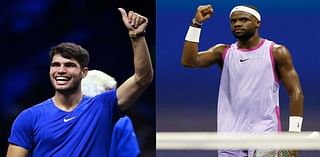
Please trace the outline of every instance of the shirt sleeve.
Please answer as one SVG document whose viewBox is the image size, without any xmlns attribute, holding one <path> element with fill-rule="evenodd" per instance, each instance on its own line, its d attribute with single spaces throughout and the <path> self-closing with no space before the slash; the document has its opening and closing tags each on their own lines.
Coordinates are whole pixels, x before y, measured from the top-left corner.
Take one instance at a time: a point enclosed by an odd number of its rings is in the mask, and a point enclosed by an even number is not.
<svg viewBox="0 0 320 157">
<path fill-rule="evenodd" d="M 20 113 L 13 123 L 11 130 L 11 134 L 8 140 L 9 143 L 22 147 L 30 151 L 32 150 L 33 144 L 33 118 L 32 113 L 30 109 L 29 109 Z"/>
<path fill-rule="evenodd" d="M 112 120 L 114 125 L 119 119 L 122 115 L 121 111 L 118 104 L 118 101 L 116 93 L 116 89 L 114 89 L 109 91 L 108 91 L 99 95 L 98 94 L 99 99 L 102 99 L 103 103 L 105 106 L 110 112 L 112 115 Z"/>
<path fill-rule="evenodd" d="M 115 125 L 112 135 L 112 140 L 110 150 L 110 156 L 123 157 L 138 157 L 140 153 L 139 145 L 135 134 L 133 125 L 129 117 L 127 116 L 123 116 L 125 117 L 120 118 Z"/>
</svg>

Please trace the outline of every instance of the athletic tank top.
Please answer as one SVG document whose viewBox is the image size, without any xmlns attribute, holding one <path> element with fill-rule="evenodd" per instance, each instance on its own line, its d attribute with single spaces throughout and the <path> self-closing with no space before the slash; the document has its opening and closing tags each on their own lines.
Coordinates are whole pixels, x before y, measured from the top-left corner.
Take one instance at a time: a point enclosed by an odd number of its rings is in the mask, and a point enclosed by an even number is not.
<svg viewBox="0 0 320 157">
<path fill-rule="evenodd" d="M 256 133 L 281 131 L 281 126 L 279 116 L 279 82 L 274 69 L 274 62 L 272 52 L 273 42 L 262 38 L 260 43 L 257 47 L 250 49 L 244 49 L 238 48 L 237 43 L 235 43 L 225 50 L 223 57 L 224 62 L 220 84 L 218 102 L 218 132 L 247 132 Z"/>
</svg>

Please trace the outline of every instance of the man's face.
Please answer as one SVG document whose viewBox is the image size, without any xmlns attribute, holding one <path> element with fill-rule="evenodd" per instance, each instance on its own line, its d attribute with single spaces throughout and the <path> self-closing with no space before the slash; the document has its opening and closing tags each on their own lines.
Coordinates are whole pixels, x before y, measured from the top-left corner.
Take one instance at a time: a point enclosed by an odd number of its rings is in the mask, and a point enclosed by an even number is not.
<svg viewBox="0 0 320 157">
<path fill-rule="evenodd" d="M 82 69 L 81 69 L 80 65 L 76 60 L 72 59 L 68 59 L 63 57 L 59 54 L 58 54 L 54 56 L 53 55 L 52 61 L 50 67 L 50 79 L 52 84 L 56 91 L 61 92 L 66 92 L 70 93 L 80 90 L 80 86 L 81 80 L 86 74 L 87 73 L 87 69 L 86 67 Z"/>
<path fill-rule="evenodd" d="M 234 36 L 238 39 L 248 39 L 254 35 L 256 31 L 260 24 L 260 22 L 252 15 L 248 13 L 240 11 L 234 11 L 236 12 L 232 13 L 230 21 L 231 23 L 231 29 Z"/>
</svg>

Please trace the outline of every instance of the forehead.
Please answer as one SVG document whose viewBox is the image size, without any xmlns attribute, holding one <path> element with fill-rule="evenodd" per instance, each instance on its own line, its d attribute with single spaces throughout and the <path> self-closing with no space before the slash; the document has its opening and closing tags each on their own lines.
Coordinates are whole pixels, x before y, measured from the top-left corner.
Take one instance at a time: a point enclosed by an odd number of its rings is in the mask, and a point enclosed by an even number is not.
<svg viewBox="0 0 320 157">
<path fill-rule="evenodd" d="M 53 62 L 66 63 L 72 63 L 79 64 L 75 59 L 71 58 L 66 58 L 60 55 L 61 54 L 57 54 L 53 56 L 52 59 L 52 64 Z"/>
<path fill-rule="evenodd" d="M 233 19 L 246 18 L 250 19 L 255 17 L 249 13 L 242 11 L 236 11 L 232 13 L 230 18 Z"/>
</svg>

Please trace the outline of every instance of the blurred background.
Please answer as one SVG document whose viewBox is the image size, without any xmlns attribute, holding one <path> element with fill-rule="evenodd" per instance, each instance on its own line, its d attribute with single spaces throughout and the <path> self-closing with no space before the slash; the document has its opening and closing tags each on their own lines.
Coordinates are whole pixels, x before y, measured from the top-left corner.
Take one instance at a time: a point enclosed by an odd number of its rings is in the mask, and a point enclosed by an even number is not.
<svg viewBox="0 0 320 157">
<path fill-rule="evenodd" d="M 156 99 L 157 109 L 156 119 L 157 131 L 216 131 L 216 116 L 217 100 L 221 71 L 218 66 L 214 66 L 204 69 L 193 69 L 181 67 L 181 58 L 184 40 L 187 31 L 198 5 L 212 4 L 214 8 L 214 15 L 202 27 L 200 42 L 199 46 L 200 50 L 206 50 L 212 46 L 219 43 L 231 44 L 236 41 L 230 30 L 229 17 L 229 13 L 234 6 L 242 4 L 250 4 L 256 6 L 260 11 L 262 18 L 262 23 L 260 29 L 260 35 L 264 38 L 274 41 L 279 44 L 285 45 L 291 53 L 295 67 L 299 75 L 305 98 L 303 131 L 320 131 L 320 126 L 319 122 L 320 100 L 319 94 L 320 84 L 320 55 L 318 45 L 320 41 L 319 38 L 320 12 L 319 10 L 320 2 L 315 0 L 267 0 L 263 1 L 245 0 L 214 1 L 210 0 L 158 0 L 156 4 L 157 12 L 156 38 L 157 64 Z M 190 157 L 192 156 L 197 157 L 216 156 L 216 152 L 206 151 L 158 151 L 156 157 L 177 156 Z M 287 94 L 282 84 L 280 88 L 280 105 L 282 126 L 283 130 L 288 130 L 288 110 L 289 104 Z M 301 157 L 308 157 L 319 156 L 320 152 L 302 152 Z"/>
<path fill-rule="evenodd" d="M 78 43 L 90 52 L 90 60 L 89 69 L 99 69 L 114 77 L 118 81 L 118 85 L 122 83 L 133 74 L 133 54 L 128 32 L 122 22 L 120 14 L 116 8 L 121 7 L 128 11 L 132 10 L 148 17 L 149 21 L 146 38 L 148 43 L 153 62 L 155 65 L 155 0 L 143 0 L 71 0 L 0 0 L 0 44 L 2 59 L 0 63 L 1 70 L 0 89 L 0 156 L 5 156 L 8 144 L 7 140 L 9 136 L 12 123 L 18 114 L 23 110 L 47 99 L 54 95 L 54 91 L 49 80 L 49 52 L 51 47 L 60 43 L 68 41 Z M 155 83 L 152 83 L 147 90 L 131 109 L 127 111 L 133 122 L 143 157 L 150 157 L 155 156 Z"/>
</svg>

